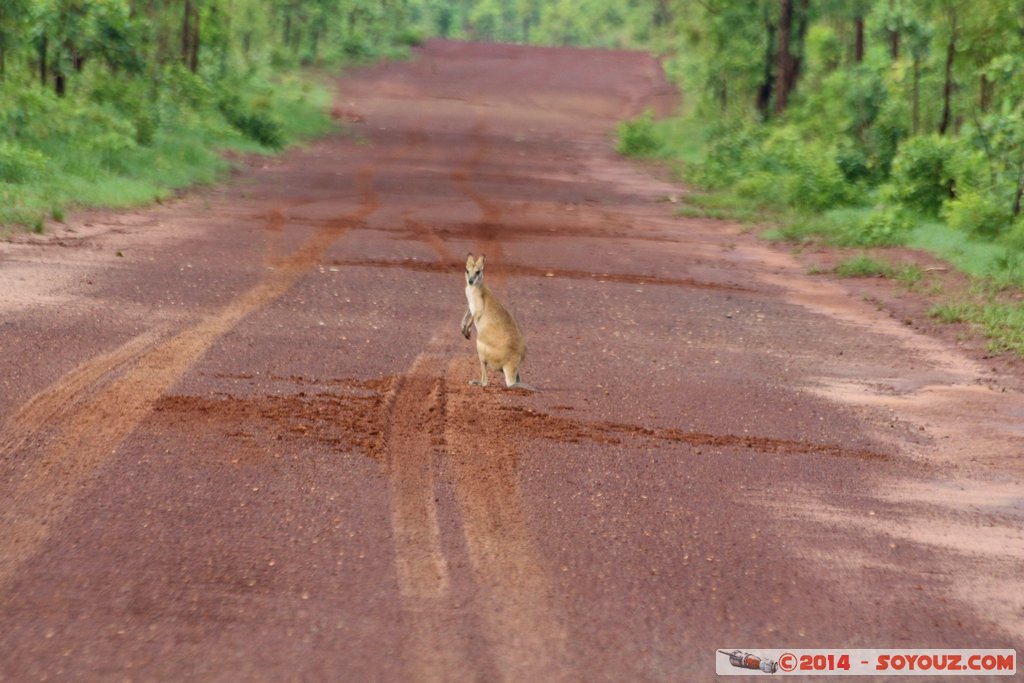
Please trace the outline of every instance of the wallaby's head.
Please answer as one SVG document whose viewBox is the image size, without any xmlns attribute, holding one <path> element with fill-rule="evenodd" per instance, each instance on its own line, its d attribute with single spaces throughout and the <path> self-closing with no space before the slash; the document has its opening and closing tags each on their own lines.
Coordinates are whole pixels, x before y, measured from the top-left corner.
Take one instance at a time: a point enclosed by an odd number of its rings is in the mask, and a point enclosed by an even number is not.
<svg viewBox="0 0 1024 683">
<path fill-rule="evenodd" d="M 466 267 L 466 280 L 468 285 L 475 285 L 482 282 L 484 267 L 484 255 L 481 255 L 478 259 L 474 259 L 473 255 L 470 253 L 467 258 Z"/>
</svg>

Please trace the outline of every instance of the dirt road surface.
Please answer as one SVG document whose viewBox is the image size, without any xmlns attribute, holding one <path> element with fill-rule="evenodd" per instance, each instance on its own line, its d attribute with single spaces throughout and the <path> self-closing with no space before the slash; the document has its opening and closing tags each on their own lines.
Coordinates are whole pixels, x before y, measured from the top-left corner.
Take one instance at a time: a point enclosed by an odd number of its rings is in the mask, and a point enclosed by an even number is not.
<svg viewBox="0 0 1024 683">
<path fill-rule="evenodd" d="M 909 328 L 729 223 L 673 217 L 672 198 L 686 190 L 613 153 L 613 124 L 648 107 L 667 109 L 673 97 L 654 60 L 641 54 L 431 42 L 412 61 L 362 68 L 339 80 L 336 109 L 348 130 L 277 158 L 259 160 L 223 185 L 141 212 L 81 214 L 52 237 L 16 239 L 0 248 L 0 681 L 712 681 L 716 648 L 1024 647 L 1024 402 L 1016 384 L 950 345 Z M 522 376 L 538 393 L 468 386 L 477 371 L 474 345 L 460 337 L 466 252 L 487 254 L 486 281 L 517 315 L 531 348 Z"/>
</svg>

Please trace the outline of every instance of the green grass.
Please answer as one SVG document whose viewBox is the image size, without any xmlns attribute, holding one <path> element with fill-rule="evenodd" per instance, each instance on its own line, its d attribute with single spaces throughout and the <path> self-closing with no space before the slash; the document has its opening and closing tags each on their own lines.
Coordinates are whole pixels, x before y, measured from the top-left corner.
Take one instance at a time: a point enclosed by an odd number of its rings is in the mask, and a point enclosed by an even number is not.
<svg viewBox="0 0 1024 683">
<path fill-rule="evenodd" d="M 854 258 L 847 260 L 837 265 L 834 271 L 837 276 L 845 278 L 866 277 L 894 277 L 897 270 L 890 264 L 862 254 Z"/>
<path fill-rule="evenodd" d="M 0 182 L 0 232 L 20 228 L 42 232 L 47 218 L 62 222 L 68 209 L 75 207 L 127 208 L 165 199 L 184 188 L 216 182 L 230 169 L 230 164 L 220 153 L 226 150 L 248 153 L 271 154 L 277 150 L 260 145 L 227 123 L 214 108 L 194 111 L 183 108 L 156 130 L 150 144 L 140 145 L 125 137 L 104 133 L 69 137 L 61 132 L 40 135 L 32 141 L 33 153 L 41 153 L 46 161 L 42 169 L 16 182 Z M 327 89 L 308 80 L 292 76 L 273 83 L 272 94 L 263 98 L 267 114 L 279 123 L 284 142 L 290 144 L 327 133 L 336 126 L 328 112 L 331 94 Z M 110 111 L 101 105 L 82 104 L 80 110 L 71 110 L 75 116 L 98 116 Z M 102 142 L 114 140 L 115 147 L 103 147 Z"/>
<path fill-rule="evenodd" d="M 997 242 L 986 241 L 954 230 L 939 222 L 925 222 L 920 224 L 908 235 L 907 246 L 924 250 L 935 255 L 951 264 L 959 270 L 974 277 L 990 279 L 1000 287 L 1024 287 L 1024 259 L 1019 252 Z"/>
<path fill-rule="evenodd" d="M 706 218 L 750 223 L 765 222 L 777 214 L 767 209 L 757 202 L 725 191 L 714 191 L 689 194 L 682 198 L 684 205 L 675 211 L 677 216 L 695 218 Z"/>
<path fill-rule="evenodd" d="M 934 307 L 929 312 L 931 316 L 945 323 L 972 323 L 989 341 L 988 348 L 993 352 L 1011 351 L 1024 356 L 1024 303 L 1018 302 L 1011 303 L 1000 301 L 960 301 L 941 304 Z"/>
<path fill-rule="evenodd" d="M 899 269 L 894 275 L 895 279 L 908 288 L 913 289 L 919 284 L 925 275 L 919 266 L 915 264 L 910 264 Z"/>
</svg>

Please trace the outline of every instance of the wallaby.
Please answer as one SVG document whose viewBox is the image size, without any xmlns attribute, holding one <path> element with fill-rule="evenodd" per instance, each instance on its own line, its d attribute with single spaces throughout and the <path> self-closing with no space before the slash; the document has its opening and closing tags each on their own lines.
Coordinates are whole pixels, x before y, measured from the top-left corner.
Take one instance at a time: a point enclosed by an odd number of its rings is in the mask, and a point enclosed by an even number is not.
<svg viewBox="0 0 1024 683">
<path fill-rule="evenodd" d="M 470 339 L 470 328 L 475 325 L 477 332 L 477 348 L 481 369 L 481 379 L 470 381 L 471 385 L 488 386 L 488 368 L 502 370 L 507 388 L 519 388 L 534 391 L 534 388 L 520 381 L 520 367 L 526 357 L 526 341 L 515 320 L 483 282 L 484 254 L 476 259 L 469 253 L 466 264 L 466 293 L 468 309 L 462 320 L 461 331 L 466 338 Z"/>
</svg>

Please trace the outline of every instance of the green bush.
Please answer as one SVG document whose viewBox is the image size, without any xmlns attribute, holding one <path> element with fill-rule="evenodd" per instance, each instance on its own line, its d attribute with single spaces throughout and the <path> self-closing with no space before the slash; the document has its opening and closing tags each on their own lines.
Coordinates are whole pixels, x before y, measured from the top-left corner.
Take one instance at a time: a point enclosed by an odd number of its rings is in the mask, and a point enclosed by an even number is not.
<svg viewBox="0 0 1024 683">
<path fill-rule="evenodd" d="M 1015 220 L 1008 228 L 1001 237 L 1001 241 L 1007 245 L 1011 249 L 1017 251 L 1024 252 L 1024 215 L 1020 215 Z"/>
<path fill-rule="evenodd" d="M 901 144 L 893 161 L 892 184 L 896 199 L 908 207 L 930 215 L 937 215 L 945 201 L 955 196 L 954 160 L 955 144 L 949 139 L 936 135 L 912 137 Z"/>
<path fill-rule="evenodd" d="M 797 130 L 789 125 L 773 129 L 762 144 L 739 162 L 739 170 L 747 169 L 736 185 L 737 193 L 769 204 L 808 210 L 821 210 L 849 203 L 857 194 L 856 189 L 847 182 L 836 160 L 836 148 L 817 142 L 802 140 Z"/>
<path fill-rule="evenodd" d="M 246 106 L 238 95 L 231 95 L 222 100 L 219 107 L 226 120 L 235 128 L 245 136 L 267 147 L 278 150 L 284 146 L 284 138 L 281 124 L 272 117 L 266 107 L 260 107 Z"/>
<path fill-rule="evenodd" d="M 25 148 L 14 142 L 0 141 L 0 181 L 10 183 L 23 183 L 35 177 L 43 171 L 47 159 L 40 151 Z"/>
<path fill-rule="evenodd" d="M 990 238 L 997 237 L 1009 228 L 1013 218 L 1009 207 L 995 197 L 992 193 L 970 190 L 955 199 L 944 202 L 942 214 L 949 226 L 957 230 Z"/>
<path fill-rule="evenodd" d="M 618 140 L 617 151 L 621 154 L 638 157 L 649 156 L 655 153 L 661 146 L 655 132 L 655 126 L 652 112 L 648 110 L 636 119 L 623 121 L 618 124 L 617 130 Z"/>
<path fill-rule="evenodd" d="M 395 43 L 409 47 L 415 47 L 421 45 L 425 38 L 422 31 L 411 26 L 406 26 L 395 35 Z"/>
<path fill-rule="evenodd" d="M 703 187 L 710 189 L 719 189 L 733 185 L 742 177 L 748 164 L 751 151 L 759 147 L 764 138 L 764 127 L 750 124 L 738 119 L 727 119 L 710 125 L 707 132 L 707 148 L 705 158 L 687 171 L 687 179 Z"/>
<path fill-rule="evenodd" d="M 897 206 L 882 205 L 877 207 L 868 214 L 856 229 L 856 244 L 864 246 L 891 246 L 901 244 L 905 241 L 906 237 L 916 224 L 914 218 L 901 208 Z"/>
</svg>

